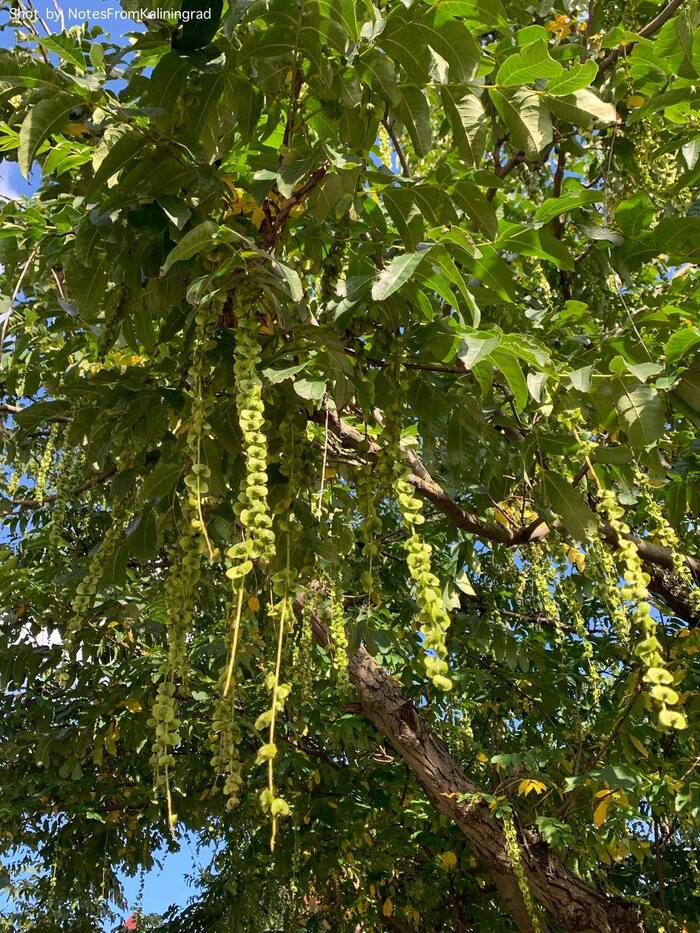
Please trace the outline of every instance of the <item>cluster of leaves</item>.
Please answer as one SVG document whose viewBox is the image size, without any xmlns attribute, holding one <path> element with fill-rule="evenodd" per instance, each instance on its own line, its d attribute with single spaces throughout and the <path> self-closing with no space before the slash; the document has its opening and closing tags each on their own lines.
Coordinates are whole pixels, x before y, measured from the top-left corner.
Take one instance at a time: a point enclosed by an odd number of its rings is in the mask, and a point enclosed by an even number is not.
<svg viewBox="0 0 700 933">
<path fill-rule="evenodd" d="M 0 151 L 26 174 L 39 163 L 42 187 L 31 199 L 2 203 L 0 288 L 6 297 L 1 364 L 4 542 L 0 570 L 2 711 L 0 828 L 18 929 L 93 928 L 119 899 L 118 872 L 148 869 L 159 847 L 176 845 L 148 763 L 149 719 L 167 649 L 166 581 L 193 475 L 207 477 L 202 517 L 209 541 L 187 639 L 187 678 L 174 690 L 180 724 L 170 784 L 178 820 L 192 831 L 223 842 L 200 901 L 169 922 L 171 929 L 376 929 L 391 918 L 413 930 L 458 923 L 490 930 L 513 928 L 488 873 L 455 826 L 432 810 L 410 772 L 342 694 L 327 651 L 317 645 L 300 661 L 304 632 L 291 622 L 281 670 L 292 688 L 279 713 L 275 780 L 291 809 L 271 857 L 267 824 L 257 801 L 266 777 L 253 763 L 261 742 L 253 724 L 271 704 L 265 683 L 278 637 L 265 600 L 271 578 L 285 570 L 324 616 L 329 598 L 315 571 L 342 590 L 350 654 L 361 643 L 396 675 L 496 812 L 534 827 L 583 879 L 645 905 L 650 925 L 700 921 L 697 881 L 699 637 L 697 523 L 700 506 L 700 323 L 697 270 L 700 218 L 693 190 L 700 175 L 698 12 L 677 2 L 647 31 L 660 10 L 652 3 L 542 3 L 535 9 L 507 0 L 272 1 L 230 4 L 212 30 L 151 20 L 122 47 L 85 25 L 53 36 L 18 27 L 16 50 L 0 54 Z M 247 459 L 235 407 L 236 299 L 253 293 L 268 452 L 268 492 L 279 549 L 268 568 L 254 566 L 247 579 L 235 697 L 246 783 L 238 811 L 228 812 L 209 765 L 211 711 L 227 656 L 231 596 L 223 553 L 241 538 L 235 507 Z M 426 678 L 404 548 L 407 531 L 391 488 L 375 495 L 376 540 L 364 534 L 368 475 L 382 458 L 384 416 L 395 399 L 396 339 L 401 336 L 403 452 L 416 493 L 427 500 L 421 528 L 451 621 L 446 645 L 452 691 L 437 695 Z M 633 645 L 620 630 L 615 538 L 599 513 L 601 489 L 614 493 L 644 563 L 664 658 L 688 728 L 661 728 Z M 222 307 L 199 364 L 198 471 L 192 471 L 192 348 L 196 315 L 214 293 Z M 90 605 L 76 622 L 72 608 L 77 586 L 91 574 Z M 296 429 L 298 472 L 290 475 L 289 423 Z M 674 531 L 672 555 L 658 520 L 659 511 Z M 372 542 L 371 592 L 367 592 L 367 540 Z M 63 650 L 69 631 L 78 653 Z"/>
</svg>

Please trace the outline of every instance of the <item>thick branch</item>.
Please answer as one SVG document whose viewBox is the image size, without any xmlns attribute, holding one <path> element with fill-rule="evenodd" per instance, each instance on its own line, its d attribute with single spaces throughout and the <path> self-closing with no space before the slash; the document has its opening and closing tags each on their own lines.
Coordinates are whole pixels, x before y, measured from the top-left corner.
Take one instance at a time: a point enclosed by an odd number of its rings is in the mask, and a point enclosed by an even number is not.
<svg viewBox="0 0 700 933">
<path fill-rule="evenodd" d="M 479 790 L 460 770 L 447 750 L 422 720 L 412 702 L 404 697 L 398 683 L 361 647 L 351 656 L 348 672 L 357 690 L 363 713 L 390 742 L 402 757 L 437 810 L 455 821 L 467 838 L 474 852 L 489 866 L 495 878 L 514 879 L 514 874 L 501 827 L 491 814 L 487 805 L 479 802 Z M 591 931 L 595 933 L 641 933 L 643 927 L 636 907 L 589 887 L 569 870 L 533 830 L 529 829 L 521 840 L 522 860 L 534 899 L 551 914 L 557 924 L 567 931 Z M 511 883 L 506 890 L 509 898 L 516 894 L 515 888 Z"/>
<path fill-rule="evenodd" d="M 457 527 L 492 542 L 514 546 L 525 545 L 542 540 L 552 530 L 545 522 L 537 521 L 518 532 L 514 533 L 500 525 L 487 523 L 476 515 L 466 511 L 446 493 L 430 475 L 418 458 L 412 452 L 406 451 L 408 460 L 413 472 L 408 478 L 419 494 L 429 501 Z M 640 555 L 652 577 L 651 590 L 658 594 L 678 616 L 694 626 L 700 624 L 700 620 L 689 603 L 682 584 L 673 573 L 673 555 L 669 549 L 633 535 L 627 535 L 635 544 Z M 330 429 L 343 445 L 362 452 L 369 460 L 376 460 L 380 448 L 355 428 L 343 421 L 336 412 L 330 411 L 328 423 Z M 615 531 L 605 522 L 598 529 L 601 536 L 611 544 L 616 544 Z M 685 557 L 686 562 L 696 580 L 700 581 L 700 561 L 691 557 Z M 663 573 L 652 572 L 655 568 L 660 569 Z"/>
<path fill-rule="evenodd" d="M 409 462 L 414 473 L 408 479 L 425 498 L 432 503 L 458 527 L 494 541 L 509 543 L 512 538 L 508 530 L 499 526 L 488 526 L 475 515 L 464 511 L 429 475 L 415 455 L 408 453 Z M 344 422 L 335 411 L 330 411 L 328 422 L 330 430 L 343 444 L 362 451 L 373 461 L 378 457 L 379 446 L 368 440 L 356 429 Z"/>
<path fill-rule="evenodd" d="M 266 248 L 270 249 L 277 243 L 283 231 L 291 210 L 303 200 L 319 183 L 328 170 L 330 164 L 326 162 L 313 172 L 306 182 L 285 201 L 274 215 L 270 211 L 261 228 Z M 270 207 L 267 198 L 263 208 Z"/>
</svg>

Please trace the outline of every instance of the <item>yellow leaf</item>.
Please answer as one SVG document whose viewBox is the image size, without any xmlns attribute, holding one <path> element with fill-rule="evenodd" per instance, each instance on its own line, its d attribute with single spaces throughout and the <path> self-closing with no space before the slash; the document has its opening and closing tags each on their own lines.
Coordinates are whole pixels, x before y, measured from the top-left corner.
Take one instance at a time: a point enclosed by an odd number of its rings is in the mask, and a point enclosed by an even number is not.
<svg viewBox="0 0 700 933">
<path fill-rule="evenodd" d="M 261 207 L 256 207 L 252 212 L 251 216 L 251 220 L 256 229 L 259 229 L 265 219 L 265 214 Z"/>
<path fill-rule="evenodd" d="M 602 799 L 594 811 L 593 816 L 593 820 L 596 827 L 600 828 L 605 821 L 613 801 L 613 795 L 611 794 Z"/>
<path fill-rule="evenodd" d="M 442 868 L 449 871 L 455 868 L 457 863 L 457 859 L 456 854 L 452 851 L 448 851 L 438 855 L 438 860 Z"/>
<path fill-rule="evenodd" d="M 477 755 L 477 760 L 482 763 L 488 763 L 489 759 L 484 753 L 480 751 Z"/>
<path fill-rule="evenodd" d="M 89 135 L 89 131 L 84 122 L 67 122 L 63 127 L 62 132 L 67 135 L 78 136 Z"/>
<path fill-rule="evenodd" d="M 388 917 L 392 916 L 393 912 L 393 904 L 391 898 L 387 898 L 383 905 L 382 911 L 384 916 Z"/>
<path fill-rule="evenodd" d="M 109 824 L 113 824 L 119 821 L 120 815 L 120 811 L 116 810 L 112 810 L 106 814 L 105 818 L 105 822 Z"/>
<path fill-rule="evenodd" d="M 252 595 L 248 600 L 248 608 L 253 612 L 257 613 L 260 609 L 261 604 L 257 596 Z"/>
<path fill-rule="evenodd" d="M 630 742 L 634 747 L 644 758 L 648 758 L 649 753 L 641 741 L 634 735 L 630 735 Z"/>
<path fill-rule="evenodd" d="M 624 100 L 626 104 L 630 109 L 634 109 L 642 106 L 645 102 L 645 98 L 640 95 L 631 95 Z"/>
<path fill-rule="evenodd" d="M 495 510 L 495 520 L 504 527 L 510 529 L 514 523 L 512 519 L 513 517 L 510 509 L 503 503 L 499 503 Z"/>
<path fill-rule="evenodd" d="M 543 782 L 532 779 L 523 779 L 518 786 L 518 795 L 527 796 L 531 791 L 535 791 L 538 795 L 544 792 L 547 786 Z"/>
<path fill-rule="evenodd" d="M 123 702 L 123 706 L 127 708 L 131 712 L 136 713 L 141 712 L 143 708 L 142 705 L 138 699 L 134 697 L 128 697 Z"/>
</svg>

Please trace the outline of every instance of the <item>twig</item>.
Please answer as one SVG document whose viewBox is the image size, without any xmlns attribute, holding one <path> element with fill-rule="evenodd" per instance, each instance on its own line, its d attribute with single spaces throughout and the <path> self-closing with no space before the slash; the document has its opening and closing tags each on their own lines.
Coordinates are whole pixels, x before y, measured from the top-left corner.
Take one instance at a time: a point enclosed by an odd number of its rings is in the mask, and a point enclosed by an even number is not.
<svg viewBox="0 0 700 933">
<path fill-rule="evenodd" d="M 112 467 L 93 477 L 76 487 L 71 492 L 71 496 L 74 497 L 78 496 L 91 487 L 104 482 L 112 477 L 117 471 L 117 467 Z M 1 514 L 6 514 L 16 507 L 20 509 L 39 507 L 42 503 L 35 499 L 26 499 L 22 500 L 11 500 L 9 504 L 11 508 L 5 510 Z M 56 495 L 50 495 L 44 497 L 43 503 L 56 500 Z"/>
<path fill-rule="evenodd" d="M 9 306 L 5 320 L 3 322 L 2 331 L 0 335 L 0 355 L 4 349 L 4 344 L 8 326 L 12 311 L 12 307 L 20 291 L 25 275 L 35 256 L 38 250 L 38 245 L 31 252 L 21 271 L 17 282 L 11 296 Z"/>
<path fill-rule="evenodd" d="M 388 113 L 388 106 L 387 106 L 381 121 L 387 132 L 395 149 L 402 171 L 402 175 L 406 178 L 410 177 L 410 170 L 406 158 L 399 141 L 389 120 Z"/>
</svg>

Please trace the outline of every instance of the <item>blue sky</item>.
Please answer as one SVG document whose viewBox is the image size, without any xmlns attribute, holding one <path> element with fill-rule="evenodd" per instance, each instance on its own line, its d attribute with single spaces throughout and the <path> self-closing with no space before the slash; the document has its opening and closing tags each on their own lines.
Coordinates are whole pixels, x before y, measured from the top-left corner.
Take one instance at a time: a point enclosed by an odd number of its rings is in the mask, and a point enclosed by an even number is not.
<svg viewBox="0 0 700 933">
<path fill-rule="evenodd" d="M 199 865 L 208 861 L 209 851 L 205 851 L 197 858 L 194 842 L 186 839 L 177 853 L 162 852 L 157 856 L 162 866 L 147 873 L 141 905 L 144 913 L 154 912 L 161 913 L 173 904 L 184 905 L 196 890 L 187 884 L 186 876 L 196 874 Z M 29 196 L 37 189 L 40 181 L 40 170 L 35 166 L 28 180 L 23 177 L 15 162 L 1 161 L 0 166 L 0 195 L 10 198 Z M 110 6 L 119 9 L 119 5 L 105 0 L 56 0 L 64 14 L 67 28 L 77 25 L 78 20 L 69 20 L 69 10 L 99 10 Z M 141 28 L 131 20 L 112 20 L 99 24 L 115 41 L 126 33 Z M 125 893 L 129 909 L 124 915 L 124 919 L 137 904 L 140 885 L 139 875 L 133 878 L 123 878 Z M 13 49 L 17 43 L 14 30 L 6 27 L 0 30 L 0 49 Z M 53 14 L 55 9 L 52 0 L 37 0 L 36 7 L 49 26 L 57 30 L 55 21 L 49 22 L 45 14 L 49 9 Z M 0 13 L 0 27 L 9 22 L 9 12 L 3 9 Z M 111 929 L 113 924 L 107 924 L 106 929 Z"/>
</svg>

